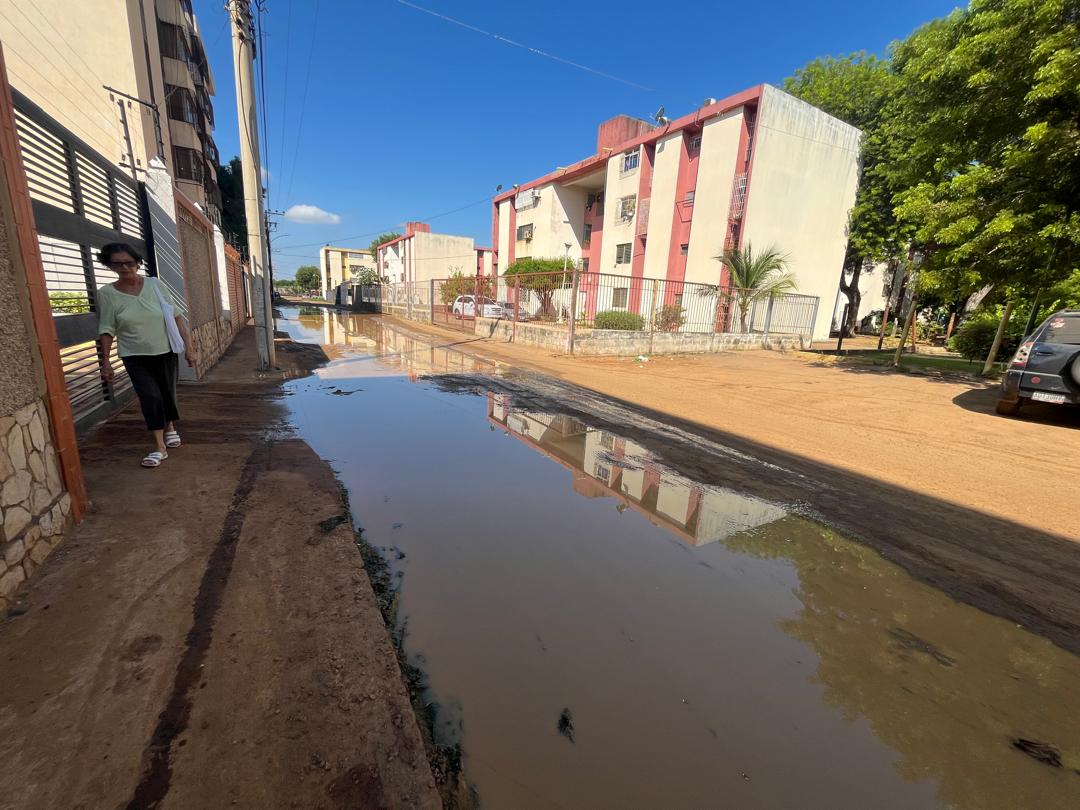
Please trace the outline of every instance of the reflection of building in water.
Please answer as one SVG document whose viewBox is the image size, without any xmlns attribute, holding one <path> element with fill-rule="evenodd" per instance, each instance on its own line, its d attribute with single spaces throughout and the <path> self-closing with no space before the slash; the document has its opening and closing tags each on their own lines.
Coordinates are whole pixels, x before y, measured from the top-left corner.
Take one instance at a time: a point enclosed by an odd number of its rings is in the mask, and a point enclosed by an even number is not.
<svg viewBox="0 0 1080 810">
<path fill-rule="evenodd" d="M 572 417 L 514 410 L 510 395 L 488 394 L 489 418 L 544 454 L 569 468 L 574 474 L 574 491 L 585 497 L 615 497 L 646 515 L 653 523 L 674 532 L 694 546 L 715 542 L 747 530 L 770 523 L 785 516 L 786 512 L 778 506 L 719 487 L 700 485 L 665 468 L 643 447 L 609 432 L 590 428 Z"/>
</svg>

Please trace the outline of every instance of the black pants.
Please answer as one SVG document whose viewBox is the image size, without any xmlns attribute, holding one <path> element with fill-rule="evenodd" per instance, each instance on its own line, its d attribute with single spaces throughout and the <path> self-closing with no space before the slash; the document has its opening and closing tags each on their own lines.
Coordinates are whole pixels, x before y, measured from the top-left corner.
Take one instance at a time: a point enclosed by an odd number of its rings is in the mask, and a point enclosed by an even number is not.
<svg viewBox="0 0 1080 810">
<path fill-rule="evenodd" d="M 122 361 L 127 371 L 139 400 L 148 430 L 163 430 L 167 423 L 179 419 L 176 402 L 176 390 L 178 374 L 178 359 L 175 353 L 169 352 L 161 355 L 140 355 L 124 357 Z"/>
</svg>

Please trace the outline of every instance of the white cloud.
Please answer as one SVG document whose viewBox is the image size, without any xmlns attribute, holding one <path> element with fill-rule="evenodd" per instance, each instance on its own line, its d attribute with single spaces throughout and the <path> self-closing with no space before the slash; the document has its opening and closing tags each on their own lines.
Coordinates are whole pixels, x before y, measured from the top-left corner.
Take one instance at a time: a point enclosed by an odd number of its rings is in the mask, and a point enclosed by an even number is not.
<svg viewBox="0 0 1080 810">
<path fill-rule="evenodd" d="M 284 218 L 295 223 L 306 224 L 323 224 L 336 225 L 340 223 L 341 219 L 339 215 L 326 211 L 316 206 L 304 204 L 298 204 L 290 207 L 284 212 Z"/>
</svg>

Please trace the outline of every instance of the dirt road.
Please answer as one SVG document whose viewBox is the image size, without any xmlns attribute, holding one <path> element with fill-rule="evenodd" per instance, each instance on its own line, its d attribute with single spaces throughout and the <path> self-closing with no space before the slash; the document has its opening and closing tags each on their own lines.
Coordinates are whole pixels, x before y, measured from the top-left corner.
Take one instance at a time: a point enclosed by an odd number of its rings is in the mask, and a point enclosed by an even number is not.
<svg viewBox="0 0 1080 810">
<path fill-rule="evenodd" d="M 994 390 L 981 383 L 840 367 L 821 359 L 762 352 L 653 359 L 644 363 L 622 358 L 572 358 L 410 323 L 403 327 L 438 335 L 459 349 L 503 363 L 542 372 L 575 387 L 538 385 L 538 377 L 524 384 L 539 397 L 595 415 L 612 406 L 622 410 L 612 423 L 640 422 L 639 438 L 677 468 L 681 463 L 696 480 L 733 485 L 764 497 L 802 501 L 810 511 L 868 544 L 921 579 L 970 604 L 1017 622 L 1075 652 L 1080 652 L 1080 510 L 1075 491 L 1080 474 L 1080 419 L 1075 412 L 1032 409 L 1027 420 L 1007 419 L 993 415 Z M 693 441 L 696 435 L 768 462 L 786 472 L 773 480 L 755 473 L 740 481 L 721 481 Z M 679 441 L 680 430 L 692 437 Z"/>
<path fill-rule="evenodd" d="M 301 376 L 324 355 L 317 349 L 278 344 L 284 375 L 259 380 L 252 373 L 255 346 L 249 329 L 204 384 L 181 387 L 183 446 L 157 471 L 138 468 L 146 434 L 134 407 L 107 423 L 82 448 L 93 509 L 87 519 L 56 551 L 24 593 L 15 613 L 0 623 L 3 689 L 0 698 L 0 806 L 7 808 L 100 807 L 434 807 L 440 805 L 421 738 L 389 639 L 362 564 L 340 489 L 329 467 L 285 429 L 278 385 L 281 377 Z"/>
</svg>

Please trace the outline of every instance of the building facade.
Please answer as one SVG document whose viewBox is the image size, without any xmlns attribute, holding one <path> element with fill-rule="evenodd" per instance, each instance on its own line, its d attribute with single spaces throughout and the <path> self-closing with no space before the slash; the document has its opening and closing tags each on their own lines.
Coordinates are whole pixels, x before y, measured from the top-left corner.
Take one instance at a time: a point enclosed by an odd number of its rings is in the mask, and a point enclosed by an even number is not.
<svg viewBox="0 0 1080 810">
<path fill-rule="evenodd" d="M 493 253 L 491 248 L 476 248 L 473 238 L 469 237 L 431 233 L 429 224 L 420 222 L 408 222 L 405 235 L 379 246 L 377 260 L 380 276 L 389 283 L 420 282 L 448 278 L 457 274 L 472 276 L 493 272 Z"/>
<path fill-rule="evenodd" d="M 214 83 L 190 0 L 117 0 L 108 4 L 47 0 L 29 3 L 18 0 L 0 0 L 0 38 L 5 44 L 10 84 L 97 152 L 142 179 L 153 157 L 161 160 L 180 189 L 215 223 L 220 223 L 220 197 L 216 175 L 218 152 L 212 136 Z"/>
<path fill-rule="evenodd" d="M 324 297 L 331 297 L 331 292 L 344 282 L 354 281 L 362 271 L 376 271 L 376 265 L 370 251 L 343 247 L 336 247 L 328 245 L 320 249 L 320 259 L 319 264 L 322 277 L 322 292 Z"/>
<path fill-rule="evenodd" d="M 829 334 L 846 244 L 846 225 L 857 187 L 860 131 L 769 85 L 760 85 L 719 101 L 711 100 L 696 112 L 659 126 L 621 115 L 600 125 L 596 154 L 497 196 L 493 203 L 494 275 L 521 257 L 568 258 L 585 271 L 715 285 L 729 282 L 719 257 L 728 246 L 775 247 L 788 256 L 788 268 L 797 276 L 799 293 L 818 296 L 823 303 L 813 324 L 815 339 Z M 633 308 L 641 286 L 629 282 L 624 290 L 614 289 L 603 309 Z"/>
</svg>

